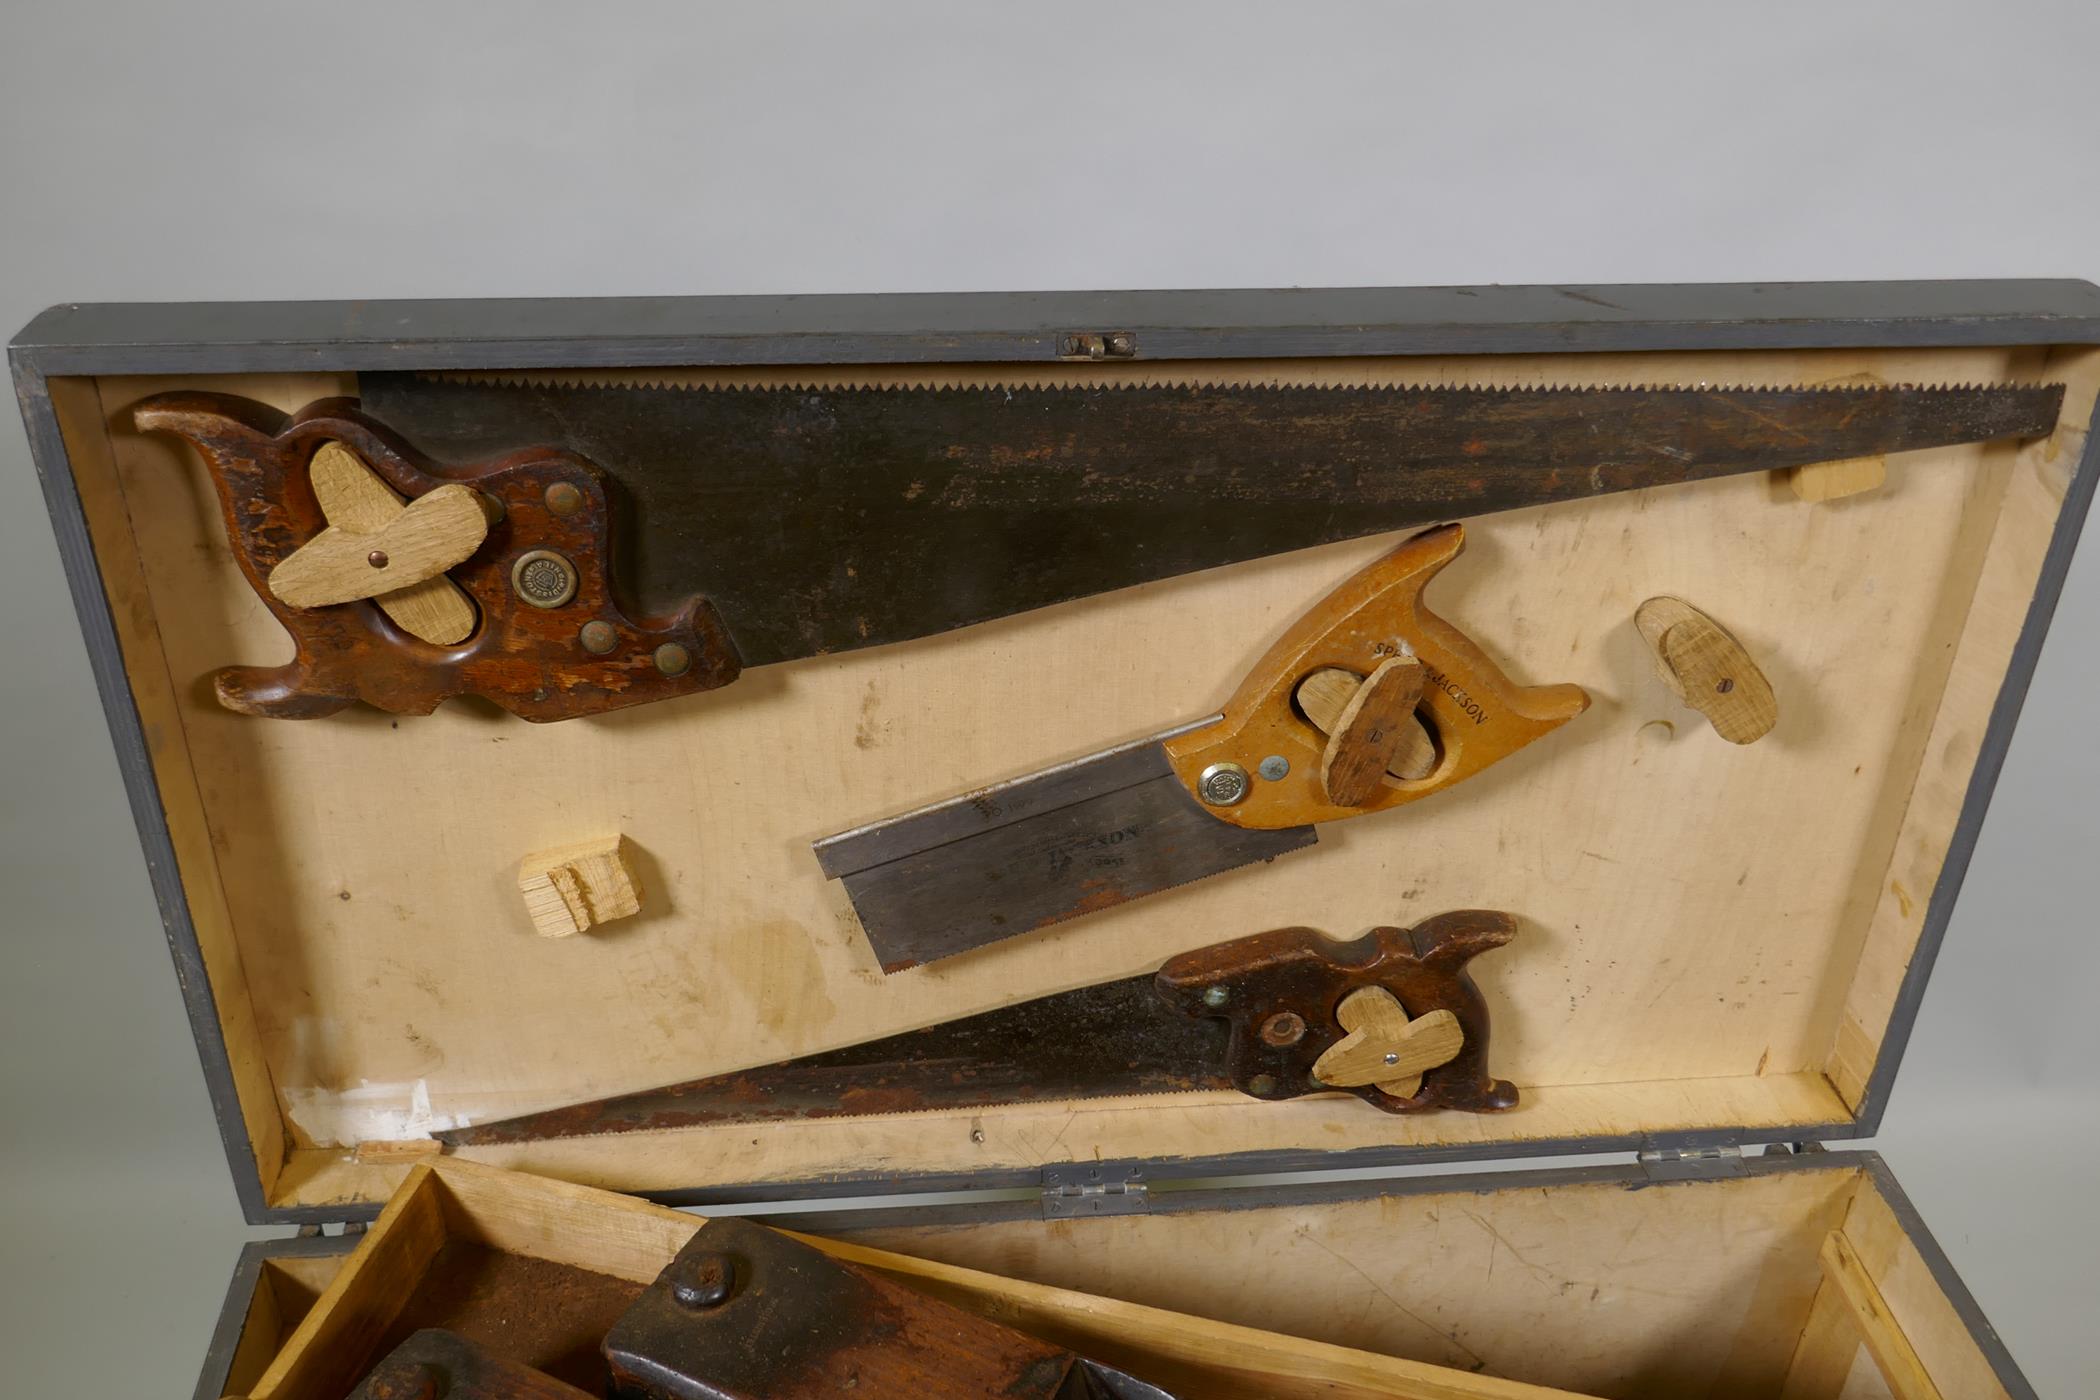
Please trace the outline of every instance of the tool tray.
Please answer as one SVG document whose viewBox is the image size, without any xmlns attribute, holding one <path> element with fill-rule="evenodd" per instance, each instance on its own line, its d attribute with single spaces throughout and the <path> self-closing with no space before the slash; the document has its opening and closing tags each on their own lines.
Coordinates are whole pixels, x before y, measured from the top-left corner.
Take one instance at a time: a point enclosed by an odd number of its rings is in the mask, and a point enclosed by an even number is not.
<svg viewBox="0 0 2100 1400">
<path fill-rule="evenodd" d="M 1189 948 L 1293 923 L 1344 936 L 1465 906 L 1512 911 L 1521 933 L 1474 968 L 1494 1022 L 1493 1069 L 1522 1095 L 1507 1113 L 1382 1115 L 1347 1095 L 1264 1103 L 1229 1092 L 718 1126 L 458 1150 L 457 1159 L 677 1204 L 1025 1187 L 1026 1199 L 824 1221 L 892 1250 L 1479 1373 L 1607 1396 L 1915 1394 L 1884 1355 L 1891 1330 L 1943 1396 L 2031 1393 L 1874 1155 L 1790 1149 L 1874 1132 L 2093 488 L 2086 433 L 2100 383 L 2100 290 L 2077 282 L 55 307 L 13 342 L 11 363 L 247 1220 L 310 1227 L 365 1222 L 430 1157 L 432 1131 L 820 1051 L 1150 969 Z M 1394 545 L 1391 536 L 1332 544 L 1105 594 L 910 642 L 753 669 L 725 689 L 547 725 L 465 698 L 418 717 L 359 707 L 298 724 L 230 712 L 212 693 L 217 669 L 283 663 L 291 643 L 235 563 L 209 474 L 188 445 L 132 426 L 130 408 L 169 390 L 225 392 L 293 412 L 384 370 L 686 384 L 1360 383 L 1518 385 L 2064 383 L 2062 419 L 2049 436 L 1901 454 L 1876 490 L 1829 500 L 1767 472 L 1480 516 L 1431 600 L 1520 682 L 1576 681 L 1593 704 L 1563 732 L 1434 799 L 1326 829 L 1315 849 L 888 978 L 809 844 L 832 832 L 1206 715 L 1311 600 Z M 1754 745 L 1728 744 L 1661 684 L 1633 613 L 1656 594 L 1705 606 L 1756 656 L 1780 701 L 1778 727 Z M 246 1393 L 332 1275 L 346 1243 L 325 1236 L 250 1247 L 198 1394 Z M 612 833 L 622 836 L 642 893 L 639 913 L 570 938 L 541 938 L 516 883 L 522 855 Z M 1637 1165 L 1451 1179 L 1174 1191 L 1161 1183 L 1264 1172 L 1570 1154 L 1643 1154 Z"/>
</svg>

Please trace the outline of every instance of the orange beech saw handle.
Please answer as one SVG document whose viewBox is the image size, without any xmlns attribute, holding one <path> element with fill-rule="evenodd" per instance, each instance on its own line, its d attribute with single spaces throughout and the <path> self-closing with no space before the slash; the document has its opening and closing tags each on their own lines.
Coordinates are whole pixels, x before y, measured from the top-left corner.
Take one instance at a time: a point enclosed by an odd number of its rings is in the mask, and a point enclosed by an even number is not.
<svg viewBox="0 0 2100 1400">
<path fill-rule="evenodd" d="M 1589 695 L 1577 685 L 1522 686 L 1511 680 L 1471 639 L 1428 609 L 1421 596 L 1429 580 L 1463 551 L 1464 527 L 1451 523 L 1420 533 L 1351 578 L 1305 615 L 1261 658 L 1226 706 L 1221 720 L 1165 740 L 1164 747 L 1177 776 L 1215 818 L 1248 829 L 1276 829 L 1338 820 L 1411 802 L 1459 783 L 1569 721 L 1589 706 Z M 1387 776 L 1365 804 L 1345 807 L 1331 801 L 1322 778 L 1322 758 L 1329 740 L 1293 706 L 1297 686 L 1313 672 L 1334 667 L 1367 677 L 1389 658 L 1413 655 L 1425 668 L 1418 713 L 1438 746 L 1437 765 L 1418 781 Z M 1206 784 L 1204 775 L 1223 771 L 1223 781 Z M 1289 766 L 1281 775 L 1272 761 L 1280 756 Z M 1237 801 L 1217 802 L 1237 790 L 1244 793 Z"/>
</svg>

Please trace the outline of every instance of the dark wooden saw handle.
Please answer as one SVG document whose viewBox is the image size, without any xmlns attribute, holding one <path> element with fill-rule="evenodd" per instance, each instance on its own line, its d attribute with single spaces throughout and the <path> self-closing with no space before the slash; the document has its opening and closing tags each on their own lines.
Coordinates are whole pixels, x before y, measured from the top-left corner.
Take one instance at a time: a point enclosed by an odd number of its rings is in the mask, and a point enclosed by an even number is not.
<svg viewBox="0 0 2100 1400">
<path fill-rule="evenodd" d="M 1320 1092 L 1352 1092 L 1386 1112 L 1407 1113 L 1441 1108 L 1488 1113 L 1516 1105 L 1517 1089 L 1488 1072 L 1489 1012 L 1484 998 L 1465 968 L 1471 957 L 1510 942 L 1518 927 L 1514 916 L 1497 911 L 1463 910 L 1438 915 L 1411 928 L 1379 927 L 1349 942 L 1336 941 L 1309 927 L 1277 929 L 1183 954 L 1163 965 L 1154 984 L 1162 998 L 1187 1015 L 1223 1019 L 1230 1023 L 1229 1074 L 1237 1089 L 1259 1099 L 1282 1100 Z M 1352 991 L 1379 986 L 1392 994 L 1412 1019 L 1447 1010 L 1458 1020 L 1464 1042 L 1454 1059 L 1423 1072 L 1418 1093 L 1403 1098 L 1370 1084 L 1341 1090 L 1315 1080 L 1311 1071 L 1322 1055 L 1346 1035 L 1337 1009 Z"/>
<path fill-rule="evenodd" d="M 552 448 L 529 449 L 470 466 L 446 468 L 420 459 L 348 399 L 321 400 L 289 417 L 261 403 L 226 395 L 182 392 L 148 398 L 132 409 L 137 428 L 175 434 L 194 444 L 212 471 L 235 555 L 244 574 L 296 643 L 295 657 L 283 667 L 229 667 L 213 677 L 219 703 L 236 712 L 280 719 L 326 716 L 360 700 L 396 714 L 426 714 L 454 695 L 479 695 L 528 720 L 549 721 L 595 714 L 715 688 L 736 678 L 742 663 L 715 610 L 704 598 L 692 598 L 670 617 L 630 617 L 613 595 L 609 574 L 611 526 L 607 481 L 601 469 L 574 453 Z M 470 597 L 479 617 L 473 632 L 456 645 L 435 645 L 403 632 L 369 599 L 317 607 L 291 607 L 270 591 L 270 573 L 328 525 L 309 478 L 310 459 L 328 441 L 344 445 L 396 492 L 411 501 L 447 483 L 466 483 L 487 497 L 494 520 L 480 548 L 446 575 Z M 574 594 L 554 607 L 532 605 L 513 578 L 521 559 L 546 550 L 571 569 Z"/>
</svg>

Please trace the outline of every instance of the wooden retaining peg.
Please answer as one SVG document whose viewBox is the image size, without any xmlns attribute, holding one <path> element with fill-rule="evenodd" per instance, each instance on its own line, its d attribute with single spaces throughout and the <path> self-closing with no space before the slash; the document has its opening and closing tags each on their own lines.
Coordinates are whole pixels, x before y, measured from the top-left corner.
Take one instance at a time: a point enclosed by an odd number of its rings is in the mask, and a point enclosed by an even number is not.
<svg viewBox="0 0 2100 1400">
<path fill-rule="evenodd" d="M 444 573 L 473 554 L 486 538 L 490 524 L 484 499 L 473 487 L 457 483 L 443 484 L 407 505 L 374 471 L 341 443 L 330 441 L 316 451 L 308 469 L 314 493 L 329 526 L 278 564 L 267 579 L 272 594 L 289 606 L 308 609 L 372 598 L 403 631 L 435 645 L 453 645 L 471 636 L 477 621 L 476 609 L 466 593 Z"/>
<path fill-rule="evenodd" d="M 1654 654 L 1659 677 L 1686 705 L 1704 714 L 1721 737 L 1737 745 L 1751 744 L 1771 731 L 1778 719 L 1777 699 L 1766 677 L 1738 640 L 1711 618 L 1680 598 L 1659 595 L 1642 603 L 1635 613 L 1635 626 Z"/>
<path fill-rule="evenodd" d="M 1348 1035 L 1322 1054 L 1311 1071 L 1318 1082 L 1338 1088 L 1375 1084 L 1381 1091 L 1399 1098 L 1413 1098 L 1419 1091 L 1422 1072 L 1452 1061 L 1463 1047 L 1464 1035 L 1455 1014 L 1442 1008 L 1412 1021 L 1395 996 L 1381 986 L 1357 988 L 1340 1002 L 1335 1015 Z"/>
<path fill-rule="evenodd" d="M 1424 685 L 1424 668 L 1418 659 L 1408 656 L 1387 658 L 1367 677 L 1336 719 L 1323 754 L 1320 776 L 1329 801 L 1339 806 L 1361 806 L 1369 803 L 1383 788 L 1387 770 L 1397 754 L 1421 728 L 1414 712 Z"/>
<path fill-rule="evenodd" d="M 1788 483 L 1797 498 L 1810 503 L 1837 500 L 1881 487 L 1886 479 L 1886 456 L 1876 455 L 1809 464 L 1787 469 Z"/>
<path fill-rule="evenodd" d="M 598 925 L 639 913 L 641 887 L 623 851 L 623 837 L 614 836 L 530 854 L 520 864 L 518 882 L 528 914 L 538 932 L 547 937 L 568 937 Z"/>
<path fill-rule="evenodd" d="M 1352 703 L 1369 687 L 1370 681 L 1348 670 L 1330 667 L 1311 672 L 1299 685 L 1294 695 L 1299 709 L 1314 727 L 1331 738 L 1323 766 L 1330 766 L 1336 732 L 1349 727 L 1345 719 Z M 1425 779 L 1434 771 L 1438 760 L 1436 745 L 1419 719 L 1412 712 L 1415 701 L 1411 699 L 1393 740 L 1394 745 L 1384 769 L 1392 777 L 1412 782 Z M 1378 669 L 1382 672 L 1405 658 L 1392 658 Z M 1389 675 L 1388 686 L 1398 677 Z M 1360 722 L 1361 706 L 1356 713 Z"/>
</svg>

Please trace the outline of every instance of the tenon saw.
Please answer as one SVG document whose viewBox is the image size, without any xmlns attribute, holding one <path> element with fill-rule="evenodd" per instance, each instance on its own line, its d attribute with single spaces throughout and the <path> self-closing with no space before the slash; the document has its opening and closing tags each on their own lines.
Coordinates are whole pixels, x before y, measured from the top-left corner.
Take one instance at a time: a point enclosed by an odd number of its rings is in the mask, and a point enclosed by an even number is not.
<svg viewBox="0 0 2100 1400">
<path fill-rule="evenodd" d="M 652 1090 L 439 1132 L 437 1140 L 458 1147 L 785 1119 L 853 1116 L 1230 1089 L 1266 1102 L 1345 1091 L 1391 1114 L 1447 1109 L 1490 1113 L 1514 1106 L 1518 1092 L 1488 1070 L 1489 1019 L 1486 1002 L 1465 968 L 1471 957 L 1512 940 L 1517 920 L 1497 911 L 1469 910 L 1441 914 L 1412 928 L 1380 927 L 1343 943 L 1304 926 L 1278 929 L 1180 954 L 1153 973 L 1060 993 L 850 1047 Z"/>
<path fill-rule="evenodd" d="M 297 645 L 289 665 L 222 669 L 214 678 L 220 703 L 242 713 L 293 719 L 329 714 L 360 700 L 397 713 L 427 713 L 452 695 L 479 694 L 532 721 L 571 718 L 717 687 L 753 666 L 921 637 L 1088 595 L 1270 554 L 1472 515 L 1712 477 L 2052 431 L 2063 386 L 1736 388 L 1313 387 L 1181 378 L 1163 365 L 1145 383 L 1070 374 L 1044 383 L 1025 366 L 961 386 L 719 381 L 701 386 L 366 374 L 356 399 L 320 400 L 294 415 L 229 395 L 177 391 L 135 405 L 136 426 L 189 439 L 210 466 L 240 568 Z"/>
<path fill-rule="evenodd" d="M 1296 622 L 1257 662 L 1218 716 L 820 840 L 814 848 L 825 874 L 842 881 L 884 971 L 896 972 L 1312 845 L 1316 825 L 1401 806 L 1458 784 L 1577 716 L 1590 701 L 1577 685 L 1523 686 L 1510 679 L 1475 643 L 1424 605 L 1423 588 L 1464 546 L 1463 526 L 1447 525 L 1418 534 L 1353 576 Z M 1339 680 L 1347 696 L 1322 704 L 1322 688 Z"/>
</svg>

